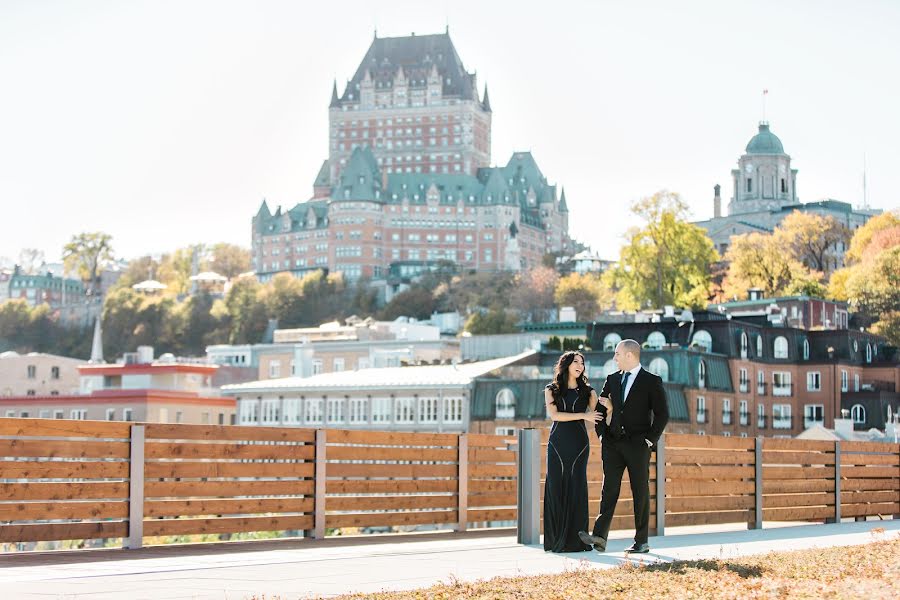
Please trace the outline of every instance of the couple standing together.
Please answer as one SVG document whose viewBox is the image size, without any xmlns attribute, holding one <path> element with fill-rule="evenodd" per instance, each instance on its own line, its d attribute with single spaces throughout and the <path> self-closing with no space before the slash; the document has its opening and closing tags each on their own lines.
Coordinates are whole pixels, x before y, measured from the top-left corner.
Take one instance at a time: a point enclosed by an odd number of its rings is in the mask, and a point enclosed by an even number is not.
<svg viewBox="0 0 900 600">
<path fill-rule="evenodd" d="M 649 468 L 651 452 L 658 442 L 669 417 L 666 397 L 661 378 L 643 369 L 640 363 L 640 346 L 635 340 L 622 340 L 615 348 L 614 359 L 619 370 L 607 377 L 599 396 L 589 384 L 585 372 L 584 356 L 578 352 L 566 352 L 557 361 L 552 382 L 545 388 L 545 401 L 548 415 L 553 422 L 549 439 L 544 504 L 544 550 L 554 552 L 605 551 L 610 527 L 619 495 L 623 474 L 627 468 L 632 491 L 636 532 L 633 545 L 625 552 L 644 553 L 649 551 Z M 585 531 L 588 521 L 588 503 L 587 468 L 590 442 L 587 424 L 591 424 L 602 441 L 601 451 L 603 478 L 600 512 L 590 533 Z"/>
</svg>

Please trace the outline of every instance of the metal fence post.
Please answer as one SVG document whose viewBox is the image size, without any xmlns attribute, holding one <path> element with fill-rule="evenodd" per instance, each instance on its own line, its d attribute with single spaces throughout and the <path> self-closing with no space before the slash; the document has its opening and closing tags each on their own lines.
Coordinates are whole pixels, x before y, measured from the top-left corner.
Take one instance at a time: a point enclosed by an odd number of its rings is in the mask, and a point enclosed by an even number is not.
<svg viewBox="0 0 900 600">
<path fill-rule="evenodd" d="M 466 433 L 458 435 L 458 507 L 457 505 L 458 516 L 457 531 L 462 532 L 466 531 L 467 527 L 468 491 L 468 442 Z"/>
<path fill-rule="evenodd" d="M 841 449 L 840 440 L 835 440 L 834 452 L 835 462 L 834 467 L 835 483 L 834 488 L 835 492 L 835 504 L 834 517 L 830 519 L 826 519 L 826 523 L 840 523 L 842 518 L 841 513 Z"/>
<path fill-rule="evenodd" d="M 665 436 L 661 436 L 657 444 L 656 457 L 656 536 L 665 536 L 665 513 L 666 509 L 665 500 L 665 481 L 666 477 L 665 460 Z"/>
<path fill-rule="evenodd" d="M 540 431 L 533 428 L 524 428 L 519 430 L 518 439 L 517 514 L 517 541 L 521 544 L 538 544 L 540 540 L 540 491 L 539 487 L 541 458 L 540 453 Z"/>
<path fill-rule="evenodd" d="M 755 491 L 754 512 L 754 520 L 750 528 L 753 529 L 763 529 L 763 437 L 755 437 L 754 456 L 754 487 Z"/>
<path fill-rule="evenodd" d="M 326 508 L 325 504 L 326 494 L 326 430 L 322 429 L 317 429 L 315 435 L 315 456 L 314 479 L 314 539 L 324 539 L 326 531 L 325 524 L 325 514 Z"/>
<path fill-rule="evenodd" d="M 144 501 L 145 425 L 132 425 L 130 429 L 129 502 L 128 536 L 125 541 L 125 547 L 129 549 L 142 548 L 143 531 Z"/>
</svg>

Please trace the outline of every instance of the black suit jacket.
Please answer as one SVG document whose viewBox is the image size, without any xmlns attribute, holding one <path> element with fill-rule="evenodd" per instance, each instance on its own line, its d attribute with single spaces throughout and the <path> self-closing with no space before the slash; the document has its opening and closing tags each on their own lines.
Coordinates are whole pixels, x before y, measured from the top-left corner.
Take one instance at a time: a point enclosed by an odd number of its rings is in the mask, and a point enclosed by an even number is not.
<svg viewBox="0 0 900 600">
<path fill-rule="evenodd" d="M 649 440 L 656 445 L 669 419 L 669 415 L 666 394 L 660 377 L 641 368 L 637 374 L 626 399 L 623 404 L 621 392 L 622 371 L 608 375 L 599 396 L 609 397 L 613 406 L 614 414 L 611 426 L 622 425 L 625 436 L 631 439 L 637 438 Z M 606 408 L 599 404 L 599 410 L 604 418 L 594 426 L 598 436 L 610 435 L 614 439 L 620 439 L 621 431 L 612 431 L 605 422 Z"/>
</svg>

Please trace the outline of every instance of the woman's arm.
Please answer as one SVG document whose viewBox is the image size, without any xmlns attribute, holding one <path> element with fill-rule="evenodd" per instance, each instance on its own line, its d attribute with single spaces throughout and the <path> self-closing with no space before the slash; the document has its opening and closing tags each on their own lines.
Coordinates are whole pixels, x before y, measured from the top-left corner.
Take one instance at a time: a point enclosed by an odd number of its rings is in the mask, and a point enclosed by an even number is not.
<svg viewBox="0 0 900 600">
<path fill-rule="evenodd" d="M 582 413 L 574 413 L 560 412 L 556 407 L 553 399 L 553 395 L 551 389 L 545 389 L 545 402 L 548 418 L 554 421 L 562 421 L 562 422 L 582 420 L 595 423 L 601 418 L 599 413 L 594 410 L 587 410 Z"/>
</svg>

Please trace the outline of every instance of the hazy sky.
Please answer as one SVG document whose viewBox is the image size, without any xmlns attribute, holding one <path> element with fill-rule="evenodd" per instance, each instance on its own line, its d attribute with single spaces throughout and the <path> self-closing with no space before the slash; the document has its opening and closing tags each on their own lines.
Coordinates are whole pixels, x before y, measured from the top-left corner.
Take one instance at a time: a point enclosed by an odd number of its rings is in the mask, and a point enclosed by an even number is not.
<svg viewBox="0 0 900 600">
<path fill-rule="evenodd" d="M 327 107 L 335 77 L 342 92 L 374 37 L 443 32 L 446 25 L 466 68 L 489 85 L 493 113 L 492 160 L 504 165 L 514 150 L 531 150 L 549 181 L 566 187 L 573 235 L 613 259 L 629 224 L 628 203 L 665 187 L 683 194 L 698 220 L 712 215 L 712 185 L 722 183 L 726 204 L 731 192 L 730 172 L 761 120 L 761 90 L 768 88 L 768 119 L 799 171 L 797 189 L 803 202 L 829 197 L 860 204 L 865 154 L 870 206 L 884 208 L 900 206 L 900 1 L 617 2 L 359 1 L 92 1 L 0 0 L 0 257 L 15 259 L 23 247 L 37 247 L 54 261 L 72 234 L 96 229 L 111 233 L 118 256 L 130 258 L 196 243 L 230 242 L 250 246 L 250 220 L 263 198 L 287 208 L 311 196 L 313 178 L 327 153 Z"/>
</svg>

